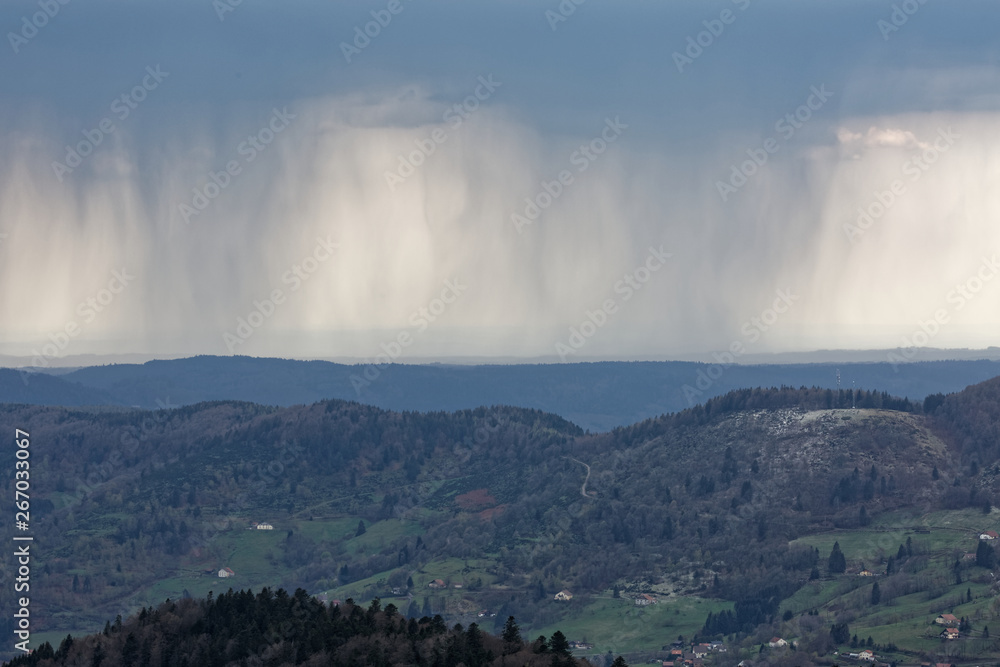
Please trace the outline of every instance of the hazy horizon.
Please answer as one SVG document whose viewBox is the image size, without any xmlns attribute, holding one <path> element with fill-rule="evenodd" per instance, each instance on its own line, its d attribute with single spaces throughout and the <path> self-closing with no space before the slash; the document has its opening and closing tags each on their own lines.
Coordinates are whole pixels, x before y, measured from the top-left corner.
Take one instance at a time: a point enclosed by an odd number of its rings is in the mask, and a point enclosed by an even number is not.
<svg viewBox="0 0 1000 667">
<path fill-rule="evenodd" d="M 945 361 L 1000 361 L 1000 346 L 980 349 L 952 349 L 922 348 L 911 358 L 902 357 L 897 350 L 818 350 L 798 352 L 780 352 L 765 354 L 747 354 L 733 357 L 731 362 L 722 352 L 682 355 L 671 357 L 623 357 L 619 358 L 591 357 L 581 354 L 562 360 L 556 355 L 532 357 L 476 356 L 403 356 L 391 362 L 406 365 L 466 365 L 471 366 L 546 365 L 559 363 L 644 362 L 687 362 L 715 364 L 722 362 L 743 365 L 762 365 L 857 364 L 880 363 L 899 364 Z M 120 353 L 122 354 L 84 354 L 42 359 L 45 364 L 39 364 L 37 357 L 0 354 L 0 367 L 40 370 L 68 370 L 104 365 L 143 364 L 149 361 L 163 361 L 187 359 L 202 355 L 166 354 L 161 355 Z M 364 366 L 384 364 L 384 359 L 377 354 L 369 357 L 330 356 L 326 357 L 294 356 L 279 357 L 262 355 L 240 355 L 258 359 L 282 359 L 292 361 L 325 361 L 338 364 Z"/>
</svg>

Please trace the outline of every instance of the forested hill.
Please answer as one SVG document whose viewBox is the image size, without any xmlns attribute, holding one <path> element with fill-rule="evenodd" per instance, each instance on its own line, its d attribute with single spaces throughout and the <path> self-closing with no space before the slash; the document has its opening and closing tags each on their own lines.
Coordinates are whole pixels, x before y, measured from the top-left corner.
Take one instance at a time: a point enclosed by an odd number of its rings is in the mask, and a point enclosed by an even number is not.
<svg viewBox="0 0 1000 667">
<path fill-rule="evenodd" d="M 523 665 L 531 667 L 571 667 L 590 664 L 570 656 L 568 641 L 561 632 L 529 642 L 523 640 L 514 617 L 508 618 L 502 636 L 493 636 L 476 625 L 447 627 L 441 616 L 406 619 L 391 602 L 383 608 L 377 599 L 366 608 L 349 603 L 328 607 L 299 589 L 291 596 L 282 589 L 272 592 L 266 588 L 256 595 L 249 591 L 230 591 L 214 598 L 171 601 L 146 609 L 123 621 L 120 616 L 101 633 L 82 637 L 67 636 L 56 649 L 46 642 L 31 654 L 4 664 L 10 667 L 45 667 L 87 665 L 110 667 L 219 667 L 259 665 L 319 667 L 329 665 L 379 667 L 418 665 L 485 667 L 496 665 Z M 613 666 L 628 667 L 620 657 Z"/>
<path fill-rule="evenodd" d="M 902 508 L 979 508 L 996 503 L 997 380 L 918 404 L 880 393 L 781 388 L 736 391 L 697 408 L 592 436 L 560 417 L 533 410 L 496 407 L 445 413 L 398 413 L 340 400 L 283 408 L 229 402 L 200 404 L 173 410 L 84 411 L 34 406 L 0 406 L 3 422 L 31 432 L 32 528 L 43 569 L 31 583 L 38 630 L 75 630 L 188 591 L 197 596 L 218 588 L 218 569 L 232 565 L 240 586 L 300 588 L 358 600 L 394 597 L 408 617 L 438 614 L 467 624 L 487 609 L 492 630 L 512 613 L 528 628 L 550 626 L 591 595 L 609 595 L 613 587 L 740 600 L 762 600 L 762 617 L 808 580 L 821 555 L 789 541 L 818 531 L 863 526 L 879 513 Z M 566 588 L 577 594 L 571 605 L 553 605 L 553 595 Z M 14 609 L 9 588 L 0 590 L 0 603 Z M 457 582 L 462 591 L 446 596 L 436 591 Z M 273 531 L 247 530 L 263 520 L 273 525 Z M 13 478 L 1 484 L 12 497 Z"/>
<path fill-rule="evenodd" d="M 0 402 L 70 406 L 102 404 L 150 408 L 188 405 L 206 401 L 235 400 L 283 407 L 329 399 L 353 400 L 391 410 L 452 411 L 487 405 L 506 405 L 537 409 L 559 415 L 590 431 L 605 431 L 666 413 L 677 412 L 743 387 L 812 386 L 836 389 L 838 369 L 846 385 L 921 401 L 929 394 L 954 392 L 1000 374 L 1000 362 L 987 360 L 895 363 L 716 365 L 685 362 L 620 362 L 490 365 L 391 365 L 380 367 L 279 359 L 201 356 L 185 359 L 90 367 L 56 377 L 0 371 Z"/>
</svg>

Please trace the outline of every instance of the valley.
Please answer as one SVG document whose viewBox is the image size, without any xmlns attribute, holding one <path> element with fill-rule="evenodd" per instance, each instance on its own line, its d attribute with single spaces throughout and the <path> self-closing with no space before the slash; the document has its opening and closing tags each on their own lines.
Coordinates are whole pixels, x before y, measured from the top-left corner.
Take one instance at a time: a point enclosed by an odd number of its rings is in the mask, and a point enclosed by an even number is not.
<svg viewBox="0 0 1000 667">
<path fill-rule="evenodd" d="M 773 636 L 797 643 L 797 653 L 823 659 L 852 648 L 831 638 L 831 628 L 842 623 L 891 663 L 944 655 L 980 659 L 996 650 L 985 631 L 995 614 L 993 575 L 974 559 L 980 532 L 1000 529 L 996 498 L 997 467 L 994 406 L 1000 380 L 916 404 L 877 393 L 782 388 L 735 391 L 694 408 L 605 433 L 587 434 L 559 417 L 532 410 L 496 407 L 450 413 L 395 413 L 339 400 L 281 409 L 228 401 L 151 412 L 120 409 L 78 410 L 33 406 L 3 405 L 4 418 L 32 430 L 38 496 L 47 500 L 38 528 L 37 635 L 50 640 L 98 630 L 104 621 L 160 602 L 248 588 L 301 587 L 326 601 L 391 602 L 409 617 L 436 616 L 498 632 L 510 614 L 532 635 L 562 631 L 588 655 L 614 653 L 635 660 L 666 659 L 674 642 L 719 640 L 728 652 L 709 658 L 727 664 L 737 656 L 756 657 Z M 941 640 L 932 616 L 946 611 L 968 619 L 969 627 L 958 640 Z M 845 556 L 843 572 L 827 567 L 834 542 Z M 872 604 L 876 582 L 882 599 Z"/>
</svg>

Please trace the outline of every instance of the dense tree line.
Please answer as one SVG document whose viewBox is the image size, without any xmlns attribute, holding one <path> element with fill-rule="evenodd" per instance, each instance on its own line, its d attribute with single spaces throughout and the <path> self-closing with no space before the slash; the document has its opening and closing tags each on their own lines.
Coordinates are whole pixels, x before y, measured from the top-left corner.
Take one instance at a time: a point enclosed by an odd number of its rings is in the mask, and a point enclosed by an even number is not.
<svg viewBox="0 0 1000 667">
<path fill-rule="evenodd" d="M 966 466 L 977 461 L 977 466 L 990 465 L 1000 457 L 1000 412 L 996 409 L 1000 401 L 1000 377 L 967 388 L 961 392 L 945 396 L 938 394 L 925 398 L 925 411 L 929 412 L 947 437 L 960 451 Z"/>
<path fill-rule="evenodd" d="M 265 588 L 256 595 L 249 591 L 230 591 L 215 598 L 167 601 L 155 609 L 151 607 L 124 621 L 119 617 L 100 634 L 77 638 L 68 635 L 56 649 L 46 642 L 32 653 L 5 663 L 10 667 L 53 667 L 59 665 L 90 665 L 98 667 L 221 667 L 255 665 L 280 667 L 295 665 L 355 665 L 359 667 L 391 667 L 397 665 L 424 665 L 428 667 L 483 667 L 506 664 L 552 667 L 570 667 L 589 664 L 571 657 L 568 641 L 561 632 L 526 643 L 513 617 L 509 617 L 500 638 L 483 631 L 475 624 L 448 628 L 441 616 L 406 619 L 391 603 L 383 608 L 377 598 L 366 609 L 349 602 L 329 608 L 299 589 L 291 596 L 281 588 L 274 592 Z M 618 667 L 628 667 L 619 658 Z"/>
</svg>

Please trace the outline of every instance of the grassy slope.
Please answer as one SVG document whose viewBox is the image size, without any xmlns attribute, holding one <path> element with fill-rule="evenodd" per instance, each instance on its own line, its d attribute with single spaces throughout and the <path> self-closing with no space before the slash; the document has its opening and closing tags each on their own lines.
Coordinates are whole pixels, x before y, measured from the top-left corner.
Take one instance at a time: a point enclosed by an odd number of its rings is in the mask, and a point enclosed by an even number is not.
<svg viewBox="0 0 1000 667">
<path fill-rule="evenodd" d="M 715 613 L 732 606 L 729 602 L 691 597 L 673 597 L 662 599 L 660 603 L 643 607 L 636 607 L 633 600 L 625 597 L 613 599 L 609 591 L 605 596 L 595 596 L 583 599 L 576 598 L 568 603 L 553 602 L 553 604 L 571 604 L 570 617 L 554 625 L 534 631 L 532 635 L 544 634 L 548 636 L 557 630 L 562 631 L 570 640 L 587 641 L 594 644 L 594 648 L 586 653 L 605 653 L 609 650 L 616 654 L 657 651 L 682 635 L 689 639 L 701 628 L 709 612 Z"/>
<path fill-rule="evenodd" d="M 790 610 L 797 614 L 816 609 L 832 624 L 834 608 L 857 606 L 857 618 L 850 623 L 851 632 L 864 640 L 870 635 L 876 644 L 894 644 L 911 655 L 898 655 L 899 660 L 912 659 L 915 652 L 950 656 L 963 649 L 970 657 L 988 652 L 991 642 L 983 642 L 979 637 L 984 626 L 992 626 L 992 633 L 1000 631 L 1000 620 L 989 573 L 986 569 L 973 566 L 963 571 L 963 583 L 955 584 L 953 568 L 956 555 L 977 550 L 978 532 L 1000 528 L 1000 513 L 995 510 L 987 517 L 977 510 L 936 511 L 928 514 L 891 513 L 880 517 L 867 529 L 836 531 L 802 538 L 796 542 L 820 548 L 821 568 L 835 541 L 839 543 L 848 561 L 848 574 L 808 584 L 783 603 L 782 610 Z M 862 563 L 874 572 L 884 572 L 884 556 L 893 555 L 909 536 L 914 546 L 928 557 L 929 565 L 919 574 L 940 577 L 950 583 L 931 592 L 923 591 L 899 597 L 890 603 L 872 607 L 868 602 L 874 579 L 859 578 L 855 573 Z M 933 624 L 933 619 L 942 612 L 972 619 L 974 637 L 945 643 L 939 637 L 942 627 Z M 970 589 L 974 600 L 960 604 L 949 604 L 965 597 Z M 930 529 L 930 534 L 917 533 L 910 528 L 919 527 Z"/>
</svg>

